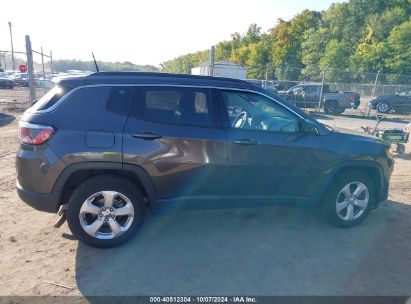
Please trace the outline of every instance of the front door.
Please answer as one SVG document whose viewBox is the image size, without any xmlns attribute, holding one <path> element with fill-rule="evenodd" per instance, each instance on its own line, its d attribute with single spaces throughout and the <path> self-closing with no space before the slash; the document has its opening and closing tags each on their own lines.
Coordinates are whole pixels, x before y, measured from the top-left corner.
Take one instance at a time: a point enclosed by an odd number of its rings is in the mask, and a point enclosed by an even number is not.
<svg viewBox="0 0 411 304">
<path fill-rule="evenodd" d="M 226 130 L 228 162 L 229 166 L 228 173 L 226 198 L 247 204 L 259 201 L 272 201 L 292 199 L 293 197 L 308 198 L 313 196 L 319 186 L 316 178 L 319 174 L 321 159 L 322 142 L 320 135 L 311 135 L 301 132 L 301 118 L 280 104 L 267 97 L 255 93 L 236 91 L 223 91 L 219 91 L 220 101 L 223 106 L 223 119 Z"/>
</svg>

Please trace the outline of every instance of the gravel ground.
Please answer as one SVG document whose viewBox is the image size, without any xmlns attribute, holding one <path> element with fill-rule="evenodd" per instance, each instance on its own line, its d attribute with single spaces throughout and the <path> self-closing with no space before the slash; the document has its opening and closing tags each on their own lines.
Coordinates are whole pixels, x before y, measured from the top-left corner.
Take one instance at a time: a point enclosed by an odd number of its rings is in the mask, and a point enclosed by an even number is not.
<svg viewBox="0 0 411 304">
<path fill-rule="evenodd" d="M 149 217 L 141 233 L 124 247 L 107 250 L 100 250 L 81 244 L 73 238 L 65 223 L 59 230 L 52 227 L 57 218 L 54 214 L 41 213 L 25 205 L 16 195 L 14 159 L 18 147 L 17 124 L 27 101 L 27 93 L 24 89 L 14 90 L 0 90 L 0 256 L 0 295 L 168 295 L 407 295 L 411 295 L 411 144 L 406 145 L 407 153 L 397 157 L 388 201 L 380 205 L 361 226 L 351 229 L 339 229 L 328 225 L 317 218 L 315 210 L 280 207 L 265 209 L 191 211 L 168 217 Z M 322 120 L 328 124 L 356 129 L 363 125 L 374 125 L 372 121 L 340 117 L 322 116 Z M 383 126 L 392 127 L 391 122 L 383 122 Z M 62 288 L 49 282 L 66 285 Z"/>
</svg>

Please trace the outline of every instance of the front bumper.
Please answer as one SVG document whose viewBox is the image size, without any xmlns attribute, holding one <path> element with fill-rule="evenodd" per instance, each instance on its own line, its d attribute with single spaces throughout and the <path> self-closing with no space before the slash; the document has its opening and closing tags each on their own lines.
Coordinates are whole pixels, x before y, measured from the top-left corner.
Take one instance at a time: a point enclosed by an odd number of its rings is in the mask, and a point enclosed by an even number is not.
<svg viewBox="0 0 411 304">
<path fill-rule="evenodd" d="M 21 200 L 22 200 L 27 204 L 36 209 L 40 211 L 55 213 L 57 212 L 60 205 L 59 200 L 60 196 L 60 192 L 45 193 L 41 193 L 35 192 L 25 189 L 20 185 L 17 180 L 16 186 L 18 194 Z"/>
</svg>

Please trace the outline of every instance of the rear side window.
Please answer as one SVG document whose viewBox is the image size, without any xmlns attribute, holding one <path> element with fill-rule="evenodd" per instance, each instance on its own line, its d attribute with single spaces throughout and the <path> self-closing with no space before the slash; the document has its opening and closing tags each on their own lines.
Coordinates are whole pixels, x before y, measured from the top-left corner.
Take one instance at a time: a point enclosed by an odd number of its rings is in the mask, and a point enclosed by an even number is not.
<svg viewBox="0 0 411 304">
<path fill-rule="evenodd" d="M 214 126 L 214 115 L 212 103 L 210 96 L 209 90 L 205 89 L 189 88 L 161 88 L 157 87 L 155 88 L 148 88 L 143 90 L 139 116 L 146 120 L 156 122 L 181 125 L 200 126 Z"/>
<path fill-rule="evenodd" d="M 312 94 L 315 93 L 313 94 L 317 93 L 318 87 L 316 86 L 305 86 L 305 92 L 308 93 Z"/>
<path fill-rule="evenodd" d="M 107 104 L 107 109 L 110 111 L 125 115 L 128 115 L 129 111 L 131 98 L 132 94 L 132 88 L 128 87 L 115 87 L 111 90 Z"/>
<path fill-rule="evenodd" d="M 42 110 L 46 110 L 53 106 L 55 104 L 66 94 L 70 91 L 70 89 L 62 86 L 56 86 L 52 89 L 37 101 L 30 109 L 31 112 L 41 111 Z"/>
</svg>

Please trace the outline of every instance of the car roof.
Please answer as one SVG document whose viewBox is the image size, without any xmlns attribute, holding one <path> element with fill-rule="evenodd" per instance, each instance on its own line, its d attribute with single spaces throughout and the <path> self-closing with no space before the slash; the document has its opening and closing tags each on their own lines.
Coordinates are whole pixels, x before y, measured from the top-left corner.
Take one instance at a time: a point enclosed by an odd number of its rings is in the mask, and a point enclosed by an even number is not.
<svg viewBox="0 0 411 304">
<path fill-rule="evenodd" d="M 243 80 L 219 77 L 204 76 L 180 74 L 146 72 L 145 72 L 99 72 L 83 76 L 69 76 L 56 79 L 56 82 L 70 86 L 72 86 L 106 84 L 157 84 L 161 84 L 168 85 L 172 84 L 177 85 L 187 85 L 215 87 L 237 88 L 254 90 L 266 92 L 253 84 Z"/>
</svg>

